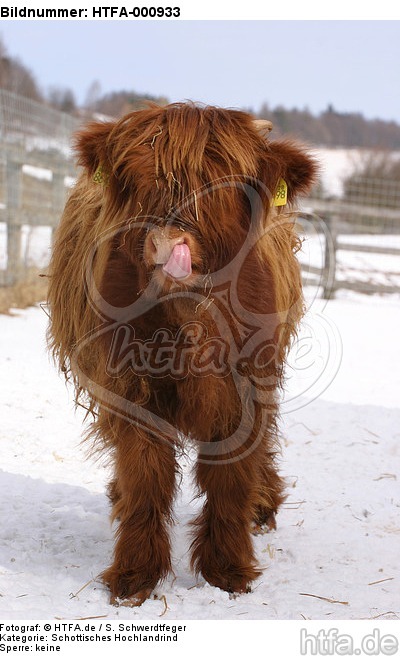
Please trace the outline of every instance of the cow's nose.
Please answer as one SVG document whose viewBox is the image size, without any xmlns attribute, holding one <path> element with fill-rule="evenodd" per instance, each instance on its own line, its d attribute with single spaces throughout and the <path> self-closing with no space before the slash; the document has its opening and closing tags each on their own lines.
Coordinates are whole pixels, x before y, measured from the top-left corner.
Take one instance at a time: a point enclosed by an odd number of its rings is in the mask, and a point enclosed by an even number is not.
<svg viewBox="0 0 400 656">
<path fill-rule="evenodd" d="M 149 255 L 154 264 L 165 264 L 168 260 L 173 250 L 176 245 L 184 243 L 184 237 L 170 237 L 158 231 L 154 231 L 148 235 L 147 246 Z"/>
</svg>

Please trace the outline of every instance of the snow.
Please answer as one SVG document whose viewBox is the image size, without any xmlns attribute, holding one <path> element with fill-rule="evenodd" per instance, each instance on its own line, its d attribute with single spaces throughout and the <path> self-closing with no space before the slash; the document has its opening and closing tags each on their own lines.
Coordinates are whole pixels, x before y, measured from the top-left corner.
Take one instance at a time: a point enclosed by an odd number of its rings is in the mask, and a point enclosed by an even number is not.
<svg viewBox="0 0 400 656">
<path fill-rule="evenodd" d="M 0 615 L 7 621 L 67 619 L 104 616 L 109 619 L 162 620 L 203 619 L 289 619 L 338 620 L 374 618 L 395 619 L 400 616 L 398 543 L 400 531 L 399 465 L 400 410 L 398 404 L 400 347 L 398 337 L 400 310 L 397 299 L 365 296 L 343 293 L 326 305 L 310 296 L 309 312 L 300 335 L 298 351 L 291 355 L 288 387 L 283 405 L 281 470 L 286 479 L 289 495 L 278 516 L 278 530 L 253 538 L 257 555 L 264 572 L 254 585 L 252 593 L 235 597 L 194 577 L 188 566 L 188 523 L 201 508 L 191 481 L 192 452 L 182 458 L 183 481 L 175 506 L 176 525 L 173 530 L 174 575 L 156 587 L 155 594 L 138 609 L 109 606 L 107 592 L 97 577 L 112 559 L 113 537 L 105 488 L 110 472 L 105 462 L 87 458 L 87 448 L 81 445 L 83 412 L 73 410 L 71 391 L 58 376 L 45 350 L 46 313 L 41 307 L 15 312 L 13 316 L 0 316 L 1 412 L 0 438 L 2 529 L 0 536 Z M 314 336 L 311 356 L 301 357 L 302 337 Z M 325 377 L 323 386 L 309 384 L 309 377 Z M 318 361 L 333 359 L 333 366 L 321 367 Z"/>
<path fill-rule="evenodd" d="M 22 169 L 23 173 L 39 180 L 46 181 L 52 181 L 53 177 L 53 172 L 49 169 L 47 169 L 40 167 L 29 165 L 23 165 Z"/>
</svg>

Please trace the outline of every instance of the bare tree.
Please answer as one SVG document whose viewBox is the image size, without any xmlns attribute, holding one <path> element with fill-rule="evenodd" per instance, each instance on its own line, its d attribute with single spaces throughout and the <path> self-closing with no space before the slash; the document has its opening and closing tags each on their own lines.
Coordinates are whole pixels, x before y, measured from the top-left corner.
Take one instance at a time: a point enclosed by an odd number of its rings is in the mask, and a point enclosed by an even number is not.
<svg viewBox="0 0 400 656">
<path fill-rule="evenodd" d="M 33 74 L 29 69 L 22 64 L 18 58 L 14 58 L 9 56 L 4 43 L 0 37 L 0 87 L 7 90 L 40 102 L 43 98 Z"/>
<path fill-rule="evenodd" d="M 51 87 L 48 94 L 49 103 L 55 108 L 61 111 L 68 113 L 73 113 L 77 110 L 77 106 L 74 94 L 72 90 L 67 88 L 55 87 Z"/>
</svg>

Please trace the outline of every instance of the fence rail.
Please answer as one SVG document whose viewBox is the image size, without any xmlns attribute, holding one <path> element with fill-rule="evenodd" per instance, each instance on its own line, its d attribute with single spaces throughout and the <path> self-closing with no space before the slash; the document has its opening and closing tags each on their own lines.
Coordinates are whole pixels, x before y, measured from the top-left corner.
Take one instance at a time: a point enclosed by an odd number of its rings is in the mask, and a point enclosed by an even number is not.
<svg viewBox="0 0 400 656">
<path fill-rule="evenodd" d="M 316 232 L 323 237 L 323 252 L 320 265 L 312 263 L 301 262 L 304 284 L 322 287 L 322 296 L 326 299 L 333 298 L 338 290 L 345 289 L 366 294 L 385 294 L 400 293 L 400 208 L 395 217 L 393 210 L 388 217 L 382 213 L 380 235 L 393 239 L 397 238 L 399 246 L 390 246 L 371 243 L 355 243 L 350 240 L 359 237 L 360 223 L 354 223 L 343 226 L 343 219 L 346 215 L 346 210 L 337 201 L 334 206 L 334 211 L 330 210 L 325 217 L 309 210 L 300 217 L 309 222 L 314 223 Z M 374 255 L 386 257 L 390 256 L 396 258 L 397 271 L 391 271 L 389 263 L 381 271 L 374 269 L 373 262 L 369 262 L 368 267 L 362 271 L 360 264 L 356 267 L 350 263 L 339 265 L 343 252 L 355 255 L 368 254 L 371 261 Z M 363 237 L 377 237 L 377 231 L 373 230 Z M 373 280 L 363 280 L 359 278 L 363 275 L 367 275 Z M 387 222 L 394 234 L 388 235 Z M 395 230 L 393 230 L 393 220 L 395 220 Z M 385 282 L 377 279 L 385 277 Z M 321 203 L 316 205 L 321 210 Z M 344 241 L 345 237 L 351 241 Z M 361 226 L 361 230 L 366 228 Z"/>
</svg>

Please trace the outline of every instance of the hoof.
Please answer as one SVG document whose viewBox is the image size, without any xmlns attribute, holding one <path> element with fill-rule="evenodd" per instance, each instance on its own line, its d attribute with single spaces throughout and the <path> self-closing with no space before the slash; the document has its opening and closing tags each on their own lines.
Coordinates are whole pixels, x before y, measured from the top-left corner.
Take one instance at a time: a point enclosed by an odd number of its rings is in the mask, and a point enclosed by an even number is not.
<svg viewBox="0 0 400 656">
<path fill-rule="evenodd" d="M 123 571 L 119 568 L 111 567 L 102 573 L 101 578 L 104 584 L 109 588 L 110 594 L 110 603 L 115 606 L 126 606 L 131 607 L 140 606 L 151 594 L 158 580 L 156 577 L 154 580 L 154 585 L 152 585 L 153 581 L 146 580 L 141 576 L 139 577 L 133 570 Z"/>
<path fill-rule="evenodd" d="M 261 571 L 257 570 L 254 567 L 250 566 L 248 567 L 233 569 L 223 572 L 206 572 L 204 567 L 202 571 L 201 570 L 202 575 L 209 584 L 219 588 L 233 595 L 238 595 L 250 593 L 252 583 L 261 573 Z"/>
<path fill-rule="evenodd" d="M 142 605 L 150 596 L 152 592 L 152 588 L 147 588 L 141 590 L 127 598 L 122 599 L 113 595 L 110 596 L 110 604 L 115 606 L 122 607 L 137 607 Z"/>
<path fill-rule="evenodd" d="M 266 511 L 264 512 L 260 512 L 255 520 L 253 521 L 251 531 L 253 535 L 265 534 L 273 530 L 276 530 L 277 526 L 275 516 L 277 512 L 271 511 Z"/>
</svg>

